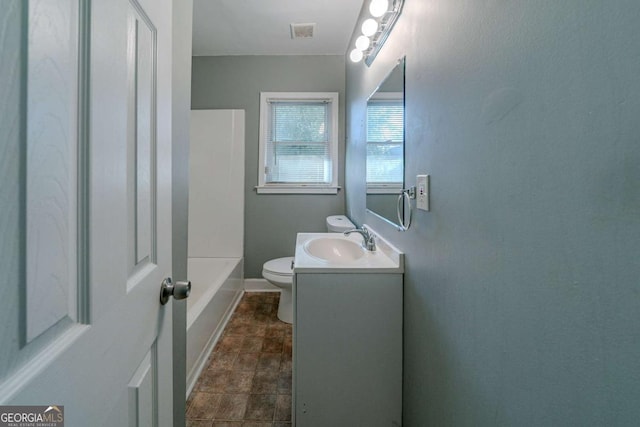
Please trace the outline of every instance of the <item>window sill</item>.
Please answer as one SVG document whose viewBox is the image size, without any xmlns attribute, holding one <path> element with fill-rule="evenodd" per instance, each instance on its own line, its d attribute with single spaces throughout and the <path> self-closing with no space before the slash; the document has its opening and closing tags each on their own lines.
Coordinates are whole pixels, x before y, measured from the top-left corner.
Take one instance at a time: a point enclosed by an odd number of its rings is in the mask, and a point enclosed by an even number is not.
<svg viewBox="0 0 640 427">
<path fill-rule="evenodd" d="M 401 193 L 402 189 L 402 184 L 367 184 L 367 194 L 393 194 L 397 195 Z"/>
<path fill-rule="evenodd" d="M 337 194 L 341 187 L 329 186 L 316 186 L 294 185 L 286 186 L 288 185 L 266 185 L 264 186 L 257 186 L 255 187 L 257 194 Z"/>
</svg>

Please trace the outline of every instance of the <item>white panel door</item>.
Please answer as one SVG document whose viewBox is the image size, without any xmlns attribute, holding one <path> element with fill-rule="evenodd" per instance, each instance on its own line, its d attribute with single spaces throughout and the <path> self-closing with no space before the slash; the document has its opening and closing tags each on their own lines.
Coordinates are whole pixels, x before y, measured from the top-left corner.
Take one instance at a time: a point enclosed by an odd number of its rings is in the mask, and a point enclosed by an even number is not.
<svg viewBox="0 0 640 427">
<path fill-rule="evenodd" d="M 0 405 L 42 405 L 64 411 L 65 426 L 173 426 L 171 304 L 159 305 L 160 282 L 171 274 L 171 0 L 3 0 L 0 17 L 0 269 L 5 275 L 0 302 Z"/>
</svg>

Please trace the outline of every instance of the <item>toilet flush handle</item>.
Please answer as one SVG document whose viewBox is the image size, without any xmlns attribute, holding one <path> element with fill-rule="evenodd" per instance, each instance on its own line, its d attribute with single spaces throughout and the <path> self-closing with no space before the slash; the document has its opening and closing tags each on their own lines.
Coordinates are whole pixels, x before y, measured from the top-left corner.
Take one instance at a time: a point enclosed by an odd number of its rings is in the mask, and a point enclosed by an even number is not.
<svg viewBox="0 0 640 427">
<path fill-rule="evenodd" d="M 295 269 L 294 268 L 294 264 L 295 260 L 293 258 L 291 261 L 291 270 Z"/>
</svg>

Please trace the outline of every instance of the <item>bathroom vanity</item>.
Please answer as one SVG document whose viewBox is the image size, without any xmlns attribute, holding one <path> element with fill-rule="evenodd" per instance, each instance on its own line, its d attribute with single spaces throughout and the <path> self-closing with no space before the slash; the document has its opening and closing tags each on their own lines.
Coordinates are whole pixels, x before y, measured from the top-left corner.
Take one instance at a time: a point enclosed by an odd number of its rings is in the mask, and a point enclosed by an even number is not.
<svg viewBox="0 0 640 427">
<path fill-rule="evenodd" d="M 351 426 L 400 426 L 402 406 L 402 344 L 403 254 L 377 236 L 377 251 L 370 252 L 361 247 L 362 237 L 355 234 L 347 237 L 339 233 L 299 233 L 296 246 L 293 293 L 294 304 L 293 341 L 293 411 L 294 425 L 300 427 L 340 425 Z"/>
</svg>

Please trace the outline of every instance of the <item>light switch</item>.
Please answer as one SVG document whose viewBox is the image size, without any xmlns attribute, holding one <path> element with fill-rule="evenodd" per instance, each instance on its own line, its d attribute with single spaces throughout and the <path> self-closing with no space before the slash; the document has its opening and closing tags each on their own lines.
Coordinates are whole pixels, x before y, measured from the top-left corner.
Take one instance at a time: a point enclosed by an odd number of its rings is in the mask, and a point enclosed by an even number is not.
<svg viewBox="0 0 640 427">
<path fill-rule="evenodd" d="M 429 175 L 417 175 L 416 180 L 416 191 L 417 209 L 428 211 L 430 210 L 429 203 Z"/>
</svg>

